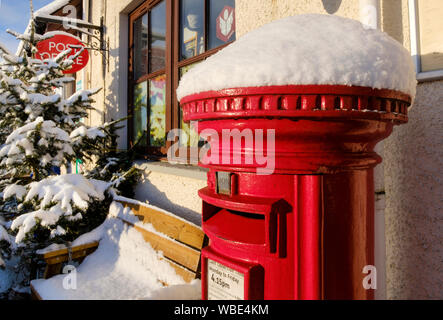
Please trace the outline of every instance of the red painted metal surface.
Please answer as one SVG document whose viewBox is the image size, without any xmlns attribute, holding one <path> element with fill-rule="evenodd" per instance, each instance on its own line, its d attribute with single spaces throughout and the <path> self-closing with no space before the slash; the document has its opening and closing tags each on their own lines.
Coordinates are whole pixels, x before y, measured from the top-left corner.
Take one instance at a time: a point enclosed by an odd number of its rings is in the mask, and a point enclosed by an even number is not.
<svg viewBox="0 0 443 320">
<path fill-rule="evenodd" d="M 203 201 L 202 223 L 203 229 L 210 239 L 210 246 L 203 250 L 202 269 L 203 299 L 207 298 L 207 259 L 211 259 L 245 274 L 245 299 L 373 299 L 374 293 L 363 288 L 363 266 L 374 264 L 374 200 L 373 169 L 382 159 L 373 151 L 375 144 L 391 134 L 393 125 L 406 122 L 410 97 L 400 92 L 359 87 L 322 86 L 287 86 L 231 89 L 201 93 L 183 98 L 181 103 L 185 120 L 199 120 L 198 132 L 212 131 L 208 138 L 212 148 L 200 165 L 208 167 L 208 186 L 198 192 Z M 271 138 L 264 135 L 263 144 L 256 145 L 215 143 L 215 137 L 225 130 L 275 130 L 275 149 L 270 153 L 275 159 L 275 167 L 272 175 L 257 175 L 256 170 L 265 166 L 254 158 L 251 163 L 246 162 L 254 153 L 266 154 Z M 216 175 L 218 171 L 231 172 L 231 193 L 227 195 L 217 193 Z M 219 152 L 218 163 L 208 162 L 215 151 Z M 228 154 L 229 163 L 222 163 L 222 154 Z"/>
<path fill-rule="evenodd" d="M 37 50 L 39 51 L 35 55 L 37 59 L 45 60 L 46 59 L 52 59 L 56 57 L 61 53 L 68 49 L 72 50 L 69 56 L 64 59 L 66 59 L 76 54 L 83 49 L 82 53 L 75 59 L 74 58 L 73 63 L 69 69 L 63 71 L 64 74 L 70 74 L 78 72 L 86 66 L 89 60 L 89 52 L 85 49 L 85 45 L 77 38 L 68 33 L 63 34 L 56 34 L 50 38 L 39 42 L 37 45 Z"/>
<path fill-rule="evenodd" d="M 322 177 L 319 175 L 304 175 L 302 176 L 296 176 L 297 201 L 298 205 L 299 235 L 298 239 L 300 252 L 299 257 L 299 278 L 301 279 L 299 290 L 299 298 L 304 300 L 321 299 L 322 295 L 321 270 L 322 250 L 321 232 L 322 226 L 322 200 L 321 193 Z"/>
<path fill-rule="evenodd" d="M 237 260 L 225 256 L 221 256 L 210 247 L 207 247 L 202 249 L 202 271 L 207 269 L 208 258 L 220 263 L 243 274 L 244 274 L 244 296 L 245 300 L 263 300 L 264 289 L 263 286 L 264 270 L 261 265 L 248 262 L 247 261 Z M 208 281 L 207 277 L 202 277 L 202 300 L 208 300 L 208 293 L 206 289 L 208 285 Z"/>
<path fill-rule="evenodd" d="M 397 123 L 407 122 L 407 108 L 410 104 L 411 100 L 409 96 L 403 93 L 391 90 L 337 85 L 288 85 L 286 86 L 275 86 L 225 89 L 218 91 L 210 91 L 186 96 L 180 101 L 185 121 L 194 120 L 207 120 L 211 119 L 264 117 L 305 118 L 314 119 L 321 118 L 384 120 L 392 120 Z"/>
</svg>

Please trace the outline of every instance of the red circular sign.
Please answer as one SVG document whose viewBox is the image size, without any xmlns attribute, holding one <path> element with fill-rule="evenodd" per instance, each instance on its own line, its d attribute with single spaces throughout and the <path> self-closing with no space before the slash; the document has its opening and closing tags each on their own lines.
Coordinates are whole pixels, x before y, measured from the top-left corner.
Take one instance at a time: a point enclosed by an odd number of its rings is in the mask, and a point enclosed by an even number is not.
<svg viewBox="0 0 443 320">
<path fill-rule="evenodd" d="M 72 49 L 71 53 L 65 58 L 68 58 L 74 55 L 84 47 L 83 43 L 77 38 L 69 34 L 64 34 L 56 33 L 51 38 L 41 41 L 37 45 L 37 49 L 36 58 L 42 60 L 55 58 L 59 54 L 64 51 L 70 48 Z M 85 48 L 82 53 L 74 60 L 74 62 L 70 68 L 63 71 L 64 74 L 68 74 L 75 73 L 85 67 L 89 60 L 89 53 Z"/>
</svg>

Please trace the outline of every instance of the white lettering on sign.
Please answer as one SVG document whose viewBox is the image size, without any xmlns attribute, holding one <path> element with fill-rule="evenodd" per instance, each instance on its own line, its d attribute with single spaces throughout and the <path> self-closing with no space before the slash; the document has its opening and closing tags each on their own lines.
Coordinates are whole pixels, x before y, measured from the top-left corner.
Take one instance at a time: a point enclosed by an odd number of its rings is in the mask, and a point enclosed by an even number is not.
<svg viewBox="0 0 443 320">
<path fill-rule="evenodd" d="M 49 43 L 49 50 L 51 51 L 55 49 L 58 52 L 54 52 L 51 54 L 47 52 L 41 52 L 40 55 L 43 59 L 48 59 L 52 58 L 53 59 L 55 58 L 61 53 L 68 49 L 72 49 L 71 54 L 72 56 L 76 54 L 76 53 L 82 49 L 77 47 L 79 46 L 74 46 L 70 44 L 65 44 L 60 42 L 58 43 L 51 41 Z M 83 65 L 83 58 L 80 54 L 74 61 L 74 64 L 81 65 Z"/>
<path fill-rule="evenodd" d="M 43 60 L 56 58 L 61 53 L 65 52 L 64 59 L 71 59 L 70 67 L 65 69 L 62 73 L 67 74 L 77 72 L 87 65 L 86 64 L 89 60 L 89 54 L 81 40 L 67 33 L 60 33 L 62 32 L 52 33 L 50 32 L 44 35 L 48 36 L 48 39 L 40 41 L 37 45 L 37 51 L 35 58 Z M 65 51 L 70 50 L 69 53 Z"/>
<path fill-rule="evenodd" d="M 208 258 L 207 269 L 207 284 L 208 300 L 244 300 L 244 274 L 230 268 Z"/>
</svg>

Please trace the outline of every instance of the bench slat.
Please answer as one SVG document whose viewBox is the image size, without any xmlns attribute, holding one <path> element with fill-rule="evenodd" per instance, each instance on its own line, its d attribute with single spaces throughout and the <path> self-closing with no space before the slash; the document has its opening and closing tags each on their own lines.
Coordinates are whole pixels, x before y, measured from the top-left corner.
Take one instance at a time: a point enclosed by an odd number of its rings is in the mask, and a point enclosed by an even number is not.
<svg viewBox="0 0 443 320">
<path fill-rule="evenodd" d="M 140 227 L 136 226 L 131 223 L 127 221 L 123 220 L 126 223 L 132 226 L 141 233 L 145 241 L 150 243 L 153 249 L 157 251 L 162 251 L 164 256 L 173 261 L 187 268 L 192 271 L 197 272 L 199 268 L 200 260 L 200 256 L 201 252 L 199 251 L 181 244 L 174 241 L 158 235 Z"/>
<path fill-rule="evenodd" d="M 201 229 L 191 224 L 176 218 L 165 213 L 142 205 L 120 201 L 125 207 L 130 207 L 133 213 L 144 223 L 151 223 L 157 231 L 165 234 L 171 238 L 181 242 L 199 250 L 203 247 L 205 234 Z"/>
<path fill-rule="evenodd" d="M 197 278 L 197 274 L 186 269 L 172 261 L 166 258 L 165 257 L 165 261 L 166 261 L 173 267 L 177 274 L 183 278 L 186 283 L 190 283 L 193 280 Z M 165 284 L 168 285 L 168 283 Z"/>
<path fill-rule="evenodd" d="M 57 250 L 46 253 L 42 255 L 42 259 L 43 258 L 47 264 L 54 264 L 68 261 L 69 257 L 68 248 Z M 71 248 L 71 255 L 72 259 L 80 258 L 89 254 L 96 250 L 100 242 L 92 242 L 83 245 L 75 246 Z"/>
</svg>

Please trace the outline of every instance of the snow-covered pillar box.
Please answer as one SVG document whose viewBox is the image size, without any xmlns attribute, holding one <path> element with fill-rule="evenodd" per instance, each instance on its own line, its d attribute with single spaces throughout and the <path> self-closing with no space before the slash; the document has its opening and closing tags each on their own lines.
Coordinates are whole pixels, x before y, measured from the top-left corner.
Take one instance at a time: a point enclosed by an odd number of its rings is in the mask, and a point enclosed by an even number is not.
<svg viewBox="0 0 443 320">
<path fill-rule="evenodd" d="M 410 55 L 401 45 L 384 33 L 363 26 L 360 22 L 331 15 L 298 15 L 273 22 L 251 32 L 195 67 L 184 75 L 177 90 L 185 121 L 198 121 L 198 132 L 209 140 L 210 150 L 201 150 L 200 166 L 209 168 L 207 187 L 198 192 L 203 201 L 202 225 L 211 242 L 202 252 L 202 294 L 204 299 L 373 299 L 376 286 L 376 269 L 374 265 L 374 199 L 373 168 L 382 160 L 373 150 L 376 143 L 389 136 L 395 125 L 407 122 L 407 112 L 415 93 L 415 74 Z"/>
</svg>

